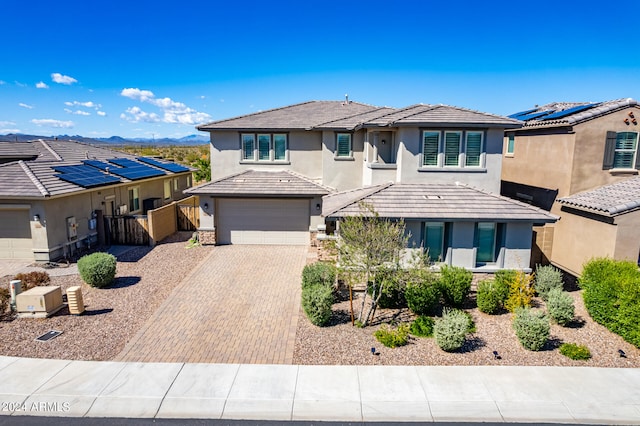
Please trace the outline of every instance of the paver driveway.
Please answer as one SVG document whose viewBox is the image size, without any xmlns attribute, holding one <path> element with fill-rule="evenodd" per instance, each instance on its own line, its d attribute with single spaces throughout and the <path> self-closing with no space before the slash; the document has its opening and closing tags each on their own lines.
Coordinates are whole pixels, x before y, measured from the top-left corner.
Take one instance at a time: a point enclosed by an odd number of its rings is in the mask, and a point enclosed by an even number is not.
<svg viewBox="0 0 640 426">
<path fill-rule="evenodd" d="M 210 256 L 176 287 L 172 293 L 115 359 L 119 361 L 167 362 L 248 363 L 290 364 L 292 360 L 300 303 L 300 283 L 301 271 L 306 263 L 308 248 L 300 246 L 268 246 L 230 245 L 216 247 Z"/>
</svg>

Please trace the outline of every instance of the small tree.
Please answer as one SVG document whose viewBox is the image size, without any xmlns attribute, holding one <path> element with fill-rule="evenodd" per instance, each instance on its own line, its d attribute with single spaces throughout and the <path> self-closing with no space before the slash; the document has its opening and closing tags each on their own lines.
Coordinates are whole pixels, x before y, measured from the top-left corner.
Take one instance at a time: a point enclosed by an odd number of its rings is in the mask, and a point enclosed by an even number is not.
<svg viewBox="0 0 640 426">
<path fill-rule="evenodd" d="M 360 203 L 360 214 L 347 217 L 340 221 L 338 229 L 339 237 L 337 245 L 338 260 L 342 276 L 346 278 L 350 286 L 357 282 L 365 282 L 368 290 L 364 293 L 358 319 L 365 327 L 373 318 L 386 282 L 378 272 L 384 270 L 387 274 L 389 269 L 399 269 L 401 252 L 407 245 L 408 237 L 405 233 L 405 223 L 401 220 L 393 220 L 386 218 L 381 218 L 372 205 L 365 203 Z M 369 309 L 365 311 L 367 304 L 369 298 Z"/>
</svg>

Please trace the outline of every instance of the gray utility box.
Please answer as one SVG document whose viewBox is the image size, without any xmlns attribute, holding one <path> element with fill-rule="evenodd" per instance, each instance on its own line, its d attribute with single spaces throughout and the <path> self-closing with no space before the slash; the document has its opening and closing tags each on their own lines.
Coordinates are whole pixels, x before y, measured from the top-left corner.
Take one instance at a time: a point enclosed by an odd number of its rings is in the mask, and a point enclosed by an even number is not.
<svg viewBox="0 0 640 426">
<path fill-rule="evenodd" d="M 18 294 L 16 298 L 16 309 L 20 317 L 44 318 L 52 315 L 64 306 L 63 302 L 61 286 L 39 286 Z"/>
</svg>

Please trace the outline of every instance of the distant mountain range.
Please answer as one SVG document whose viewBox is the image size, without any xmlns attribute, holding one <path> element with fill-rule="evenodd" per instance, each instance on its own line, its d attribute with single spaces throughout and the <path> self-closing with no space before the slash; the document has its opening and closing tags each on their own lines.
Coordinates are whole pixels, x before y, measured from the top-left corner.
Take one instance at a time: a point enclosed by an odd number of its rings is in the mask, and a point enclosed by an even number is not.
<svg viewBox="0 0 640 426">
<path fill-rule="evenodd" d="M 49 139 L 56 138 L 60 140 L 70 140 L 95 145 L 161 145 L 165 146 L 170 145 L 180 145 L 184 146 L 197 145 L 201 145 L 209 143 L 210 139 L 207 135 L 199 135 L 193 134 L 178 139 L 174 138 L 125 138 L 118 136 L 112 136 L 108 138 L 89 138 L 78 135 L 68 135 L 46 136 L 19 134 L 8 134 L 4 135 L 0 135 L 0 141 L 15 141 L 24 142 L 36 139 Z"/>
</svg>

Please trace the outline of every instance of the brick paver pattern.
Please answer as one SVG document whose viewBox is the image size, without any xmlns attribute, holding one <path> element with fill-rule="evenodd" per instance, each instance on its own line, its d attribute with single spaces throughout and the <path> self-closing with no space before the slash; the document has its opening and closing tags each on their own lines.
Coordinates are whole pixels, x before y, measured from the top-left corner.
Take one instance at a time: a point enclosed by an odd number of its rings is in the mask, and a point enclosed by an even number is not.
<svg viewBox="0 0 640 426">
<path fill-rule="evenodd" d="M 300 246 L 272 246 L 230 245 L 216 247 L 210 256 L 180 283 L 176 283 L 176 288 L 115 359 L 119 361 L 211 363 L 292 364 L 297 324 L 300 308 L 301 272 L 306 262 L 308 248 Z"/>
</svg>

